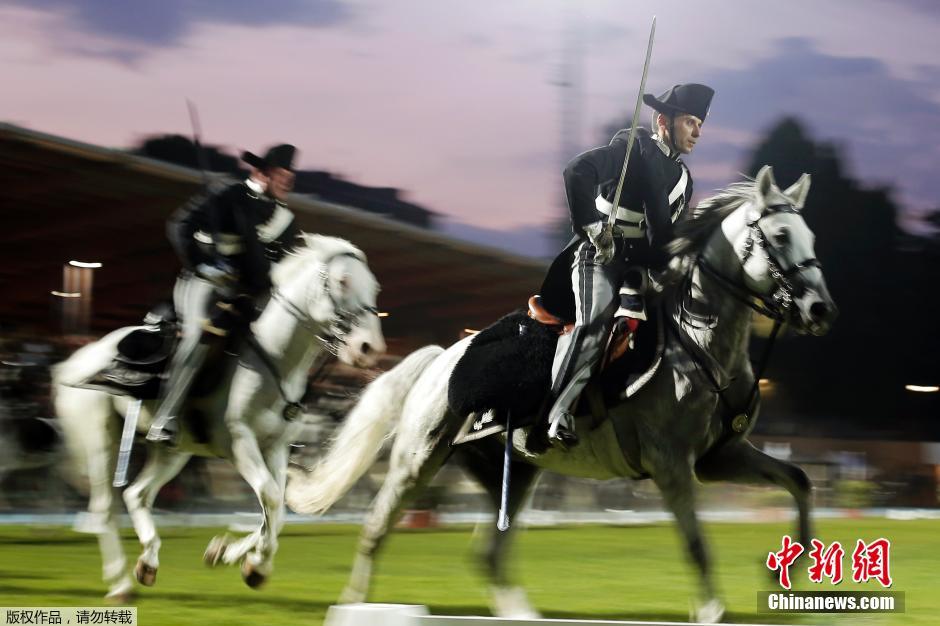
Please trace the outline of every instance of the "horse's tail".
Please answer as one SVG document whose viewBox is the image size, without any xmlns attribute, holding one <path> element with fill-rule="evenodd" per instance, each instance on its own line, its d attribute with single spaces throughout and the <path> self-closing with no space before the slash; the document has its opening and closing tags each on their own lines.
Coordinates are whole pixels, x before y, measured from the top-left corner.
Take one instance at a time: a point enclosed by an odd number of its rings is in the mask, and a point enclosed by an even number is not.
<svg viewBox="0 0 940 626">
<path fill-rule="evenodd" d="M 80 348 L 65 360 L 53 366 L 51 373 L 51 399 L 67 454 L 69 466 L 65 474 L 72 485 L 84 489 L 91 463 L 107 464 L 116 441 L 111 430 L 115 428 L 110 419 L 114 415 L 113 397 L 102 391 L 76 387 L 112 362 L 120 341 L 136 328 L 126 327 L 111 332 L 100 339 Z"/>
<path fill-rule="evenodd" d="M 286 494 L 287 504 L 297 512 L 320 514 L 327 510 L 348 491 L 375 461 L 385 440 L 392 435 L 400 420 L 405 401 L 415 382 L 423 372 L 445 350 L 438 346 L 428 346 L 413 353 L 367 386 L 355 406 L 348 415 L 326 454 L 309 473 L 292 471 Z"/>
</svg>

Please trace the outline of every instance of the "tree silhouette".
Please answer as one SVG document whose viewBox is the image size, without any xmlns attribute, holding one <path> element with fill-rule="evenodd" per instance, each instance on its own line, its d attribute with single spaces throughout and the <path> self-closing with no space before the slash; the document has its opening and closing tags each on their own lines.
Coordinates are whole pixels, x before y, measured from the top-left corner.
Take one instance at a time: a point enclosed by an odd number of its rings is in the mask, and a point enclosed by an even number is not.
<svg viewBox="0 0 940 626">
<path fill-rule="evenodd" d="M 179 135 L 164 135 L 145 139 L 138 147 L 132 149 L 135 154 L 195 169 L 206 169 L 211 172 L 228 173 L 239 176 L 244 174 L 248 171 L 241 168 L 237 157 L 225 153 L 215 146 L 201 145 L 201 152 L 190 138 Z"/>
<path fill-rule="evenodd" d="M 840 316 L 827 337 L 790 337 L 782 341 L 773 364 L 774 375 L 786 392 L 774 395 L 782 401 L 766 403 L 767 413 L 790 411 L 801 424 L 800 430 L 817 429 L 832 435 L 855 436 L 860 435 L 937 437 L 940 430 L 929 417 L 940 409 L 937 398 L 914 397 L 903 385 L 938 374 L 938 369 L 922 357 L 937 348 L 937 333 L 932 331 L 932 323 L 940 309 L 935 289 L 928 288 L 940 279 L 940 269 L 925 256 L 923 246 L 901 251 L 902 234 L 897 227 L 897 209 L 887 188 L 867 188 L 845 173 L 839 151 L 834 146 L 812 141 L 798 121 L 790 117 L 779 122 L 753 151 L 747 170 L 752 176 L 765 164 L 772 164 L 779 186 L 786 187 L 807 171 L 814 179 L 804 212 L 805 220 L 817 236 L 816 253 L 822 263 L 829 288 L 840 309 Z"/>
</svg>

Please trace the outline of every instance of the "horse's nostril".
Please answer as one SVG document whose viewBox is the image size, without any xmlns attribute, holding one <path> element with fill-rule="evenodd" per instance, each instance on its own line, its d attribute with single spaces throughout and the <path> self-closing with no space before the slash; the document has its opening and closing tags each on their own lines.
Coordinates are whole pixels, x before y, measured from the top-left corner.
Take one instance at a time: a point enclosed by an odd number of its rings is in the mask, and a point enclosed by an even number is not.
<svg viewBox="0 0 940 626">
<path fill-rule="evenodd" d="M 818 320 L 824 318 L 828 314 L 829 310 L 828 306 L 822 302 L 814 302 L 810 307 L 809 313 L 813 319 Z"/>
<path fill-rule="evenodd" d="M 371 352 L 372 348 L 370 344 L 368 343 L 363 343 L 361 347 L 361 352 L 363 355 L 367 355 Z"/>
</svg>

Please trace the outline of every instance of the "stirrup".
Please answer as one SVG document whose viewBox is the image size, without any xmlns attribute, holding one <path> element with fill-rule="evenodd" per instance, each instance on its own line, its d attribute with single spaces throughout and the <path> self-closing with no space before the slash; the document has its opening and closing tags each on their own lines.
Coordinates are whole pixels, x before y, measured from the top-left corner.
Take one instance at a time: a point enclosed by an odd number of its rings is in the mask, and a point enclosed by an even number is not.
<svg viewBox="0 0 940 626">
<path fill-rule="evenodd" d="M 176 445 L 179 436 L 178 427 L 175 417 L 164 421 L 164 423 L 159 425 L 155 424 L 150 427 L 146 436 L 147 441 L 158 443 L 165 443 L 169 445 Z"/>
<path fill-rule="evenodd" d="M 551 447 L 564 451 L 571 449 L 579 444 L 579 437 L 575 432 L 563 427 L 559 427 L 554 434 L 550 434 L 548 438 Z"/>
<path fill-rule="evenodd" d="M 550 424 L 547 433 L 549 443 L 552 447 L 563 450 L 567 450 L 575 446 L 579 443 L 579 438 L 574 430 L 562 424 L 565 422 L 574 422 L 574 417 L 570 413 L 566 413 Z"/>
</svg>

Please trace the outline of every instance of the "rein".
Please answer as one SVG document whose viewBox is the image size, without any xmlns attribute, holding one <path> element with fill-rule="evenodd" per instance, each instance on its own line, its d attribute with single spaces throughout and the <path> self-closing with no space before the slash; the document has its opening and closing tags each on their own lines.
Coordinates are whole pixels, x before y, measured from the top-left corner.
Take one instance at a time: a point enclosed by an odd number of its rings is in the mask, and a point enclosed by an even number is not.
<svg viewBox="0 0 940 626">
<path fill-rule="evenodd" d="M 694 265 L 700 268 L 737 301 L 774 321 L 774 325 L 755 374 L 753 383 L 742 410 L 736 411 L 724 393 L 727 389 L 722 387 L 709 367 L 701 362 L 699 355 L 680 342 L 700 371 L 705 373 L 726 410 L 723 415 L 724 429 L 713 447 L 720 447 L 737 434 L 745 432 L 750 425 L 758 396 L 759 382 L 769 364 L 770 357 L 781 327 L 790 312 L 794 294 L 801 285 L 794 285 L 792 279 L 805 269 L 821 268 L 821 263 L 814 257 L 783 269 L 775 253 L 776 249 L 768 240 L 759 223 L 766 215 L 783 212 L 799 213 L 792 205 L 775 205 L 768 208 L 764 214 L 748 223 L 748 237 L 745 243 L 743 256 L 740 260 L 742 265 L 746 264 L 753 253 L 754 243 L 765 252 L 770 275 L 777 287 L 770 296 L 756 293 L 725 276 L 711 265 L 700 252 Z"/>
<path fill-rule="evenodd" d="M 328 355 L 326 358 L 318 358 L 319 363 L 311 376 L 315 378 L 321 374 L 332 357 L 337 356 L 339 349 L 346 341 L 345 337 L 354 325 L 355 320 L 365 313 L 378 314 L 377 308 L 370 306 L 363 306 L 353 313 L 343 309 L 332 293 L 329 287 L 329 265 L 339 257 L 348 257 L 361 260 L 358 256 L 350 252 L 343 252 L 335 254 L 324 261 L 320 270 L 321 291 L 328 297 L 333 305 L 334 315 L 329 321 L 330 334 L 324 334 L 316 327 L 310 314 L 304 311 L 286 297 L 275 287 L 271 289 L 272 300 L 277 301 L 300 326 L 322 343 Z M 309 383 L 298 400 L 290 400 L 283 388 L 283 378 L 269 353 L 259 344 L 254 333 L 249 331 L 247 335 L 247 342 L 273 377 L 279 393 L 286 405 L 282 413 L 285 420 L 294 421 L 303 411 L 303 402 L 309 391 Z"/>
</svg>

